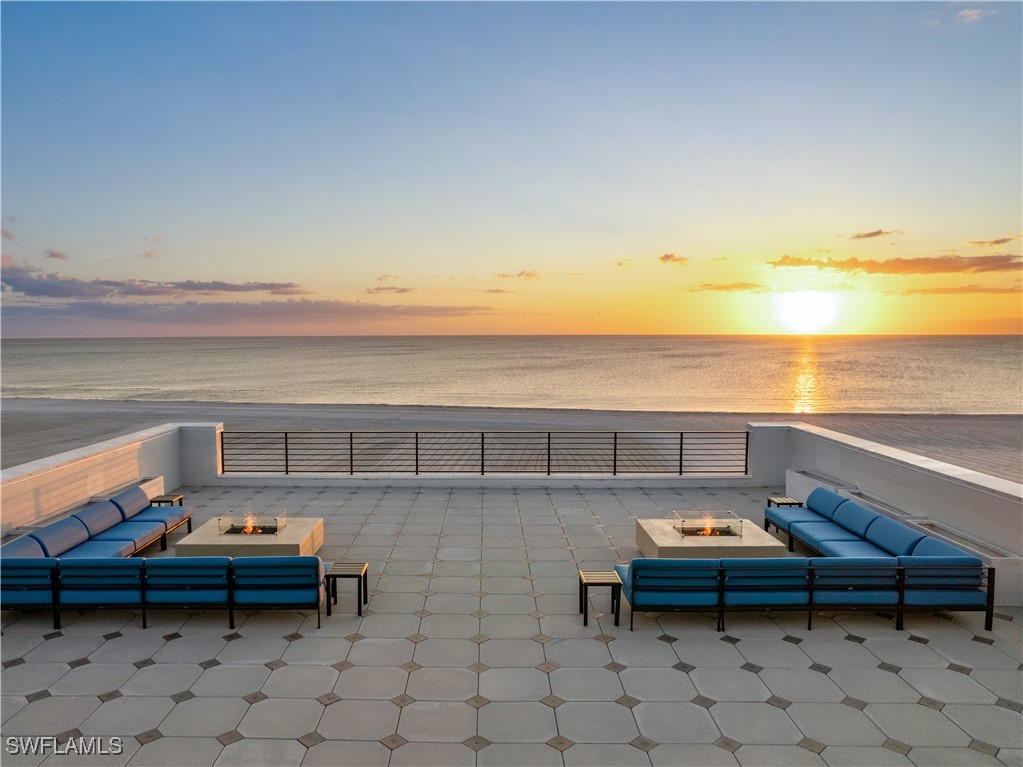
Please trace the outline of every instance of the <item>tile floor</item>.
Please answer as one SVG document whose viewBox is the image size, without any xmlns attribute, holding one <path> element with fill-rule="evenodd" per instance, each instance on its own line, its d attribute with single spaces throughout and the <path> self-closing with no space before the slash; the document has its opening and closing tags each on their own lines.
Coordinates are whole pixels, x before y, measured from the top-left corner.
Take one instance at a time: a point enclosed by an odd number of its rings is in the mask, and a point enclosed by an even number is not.
<svg viewBox="0 0 1023 767">
<path fill-rule="evenodd" d="M 592 589 L 590 626 L 583 627 L 577 601 L 577 569 L 600 569 L 635 556 L 634 518 L 669 516 L 672 509 L 730 509 L 761 524 L 764 498 L 780 488 L 710 489 L 499 489 L 240 487 L 184 489 L 197 522 L 240 508 L 325 518 L 324 559 L 370 561 L 370 602 L 363 618 L 355 616 L 354 581 L 341 581 L 337 611 L 317 629 L 314 613 L 265 610 L 244 614 L 233 632 L 224 612 L 155 612 L 146 631 L 132 611 L 66 613 L 64 629 L 53 632 L 47 615 L 4 612 L 1 679 L 4 764 L 267 765 L 1020 765 L 1023 683 L 1019 609 L 999 610 L 992 633 L 983 631 L 981 613 L 910 614 L 905 632 L 895 632 L 891 617 L 872 613 L 822 614 L 808 633 L 801 614 L 729 614 L 726 634 L 715 632 L 713 617 L 694 614 L 636 614 L 636 631 L 629 633 L 626 602 L 621 627 L 613 626 L 606 589 Z M 121 755 L 10 754 L 8 737 L 23 735 L 119 736 L 124 744 Z"/>
</svg>

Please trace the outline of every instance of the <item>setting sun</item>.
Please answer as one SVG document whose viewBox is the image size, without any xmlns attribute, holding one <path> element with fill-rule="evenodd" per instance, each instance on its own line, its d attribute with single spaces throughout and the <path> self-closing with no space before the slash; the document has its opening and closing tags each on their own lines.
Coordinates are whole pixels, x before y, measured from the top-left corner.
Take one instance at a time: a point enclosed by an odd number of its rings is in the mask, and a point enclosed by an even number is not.
<svg viewBox="0 0 1023 767">
<path fill-rule="evenodd" d="M 835 323 L 839 316 L 841 308 L 841 298 L 837 293 L 814 291 L 799 291 L 776 295 L 773 300 L 775 317 L 789 332 L 803 334 L 818 333 L 828 329 Z"/>
</svg>

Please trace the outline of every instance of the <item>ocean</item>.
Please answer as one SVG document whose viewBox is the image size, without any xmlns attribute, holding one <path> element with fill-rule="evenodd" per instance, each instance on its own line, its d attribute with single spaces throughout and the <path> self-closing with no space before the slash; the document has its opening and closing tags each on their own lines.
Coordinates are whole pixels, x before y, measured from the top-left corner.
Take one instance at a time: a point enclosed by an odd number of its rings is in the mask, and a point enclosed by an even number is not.
<svg viewBox="0 0 1023 767">
<path fill-rule="evenodd" d="M 286 337 L 3 340 L 0 358 L 0 393 L 5 397 L 162 401 L 429 405 L 678 411 L 683 412 L 1020 414 L 1023 410 L 1023 342 L 1016 336 L 824 336 L 812 337 L 658 336 L 419 336 L 413 337 Z"/>
</svg>

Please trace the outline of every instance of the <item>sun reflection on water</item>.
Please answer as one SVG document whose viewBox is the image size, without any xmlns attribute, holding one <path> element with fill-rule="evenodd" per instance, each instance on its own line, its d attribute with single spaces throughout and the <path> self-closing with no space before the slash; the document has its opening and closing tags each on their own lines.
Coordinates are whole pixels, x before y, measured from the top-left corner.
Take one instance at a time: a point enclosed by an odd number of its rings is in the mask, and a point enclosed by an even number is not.
<svg viewBox="0 0 1023 767">
<path fill-rule="evenodd" d="M 823 394 L 820 379 L 816 350 L 812 343 L 806 343 L 799 352 L 792 370 L 791 381 L 792 398 L 791 403 L 791 412 L 798 413 L 815 413 L 821 410 L 823 403 Z"/>
</svg>

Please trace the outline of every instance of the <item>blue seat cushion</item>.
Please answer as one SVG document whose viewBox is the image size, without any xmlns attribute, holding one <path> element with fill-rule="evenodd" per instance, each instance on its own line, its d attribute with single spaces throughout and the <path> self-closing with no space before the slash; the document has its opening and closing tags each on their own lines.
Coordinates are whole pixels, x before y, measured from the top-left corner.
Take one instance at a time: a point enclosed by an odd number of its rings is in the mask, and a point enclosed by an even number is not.
<svg viewBox="0 0 1023 767">
<path fill-rule="evenodd" d="M 904 604 L 915 606 L 937 606 L 935 607 L 962 605 L 967 606 L 982 606 L 986 604 L 986 593 L 980 589 L 906 589 L 904 596 Z"/>
<path fill-rule="evenodd" d="M 131 522 L 150 521 L 162 522 L 167 530 L 183 522 L 191 516 L 191 508 L 180 506 L 165 506 L 163 507 L 150 507 L 134 515 L 130 520 Z"/>
<path fill-rule="evenodd" d="M 0 559 L 7 558 L 44 558 L 46 554 L 38 541 L 30 536 L 25 535 L 0 547 Z"/>
<path fill-rule="evenodd" d="M 74 517 L 69 517 L 28 533 L 33 538 L 38 541 L 48 557 L 57 557 L 89 539 L 89 532 L 85 525 L 78 519 Z"/>
<path fill-rule="evenodd" d="M 764 516 L 779 528 L 788 532 L 791 524 L 797 522 L 824 522 L 830 520 L 808 508 L 798 507 L 771 507 L 764 510 Z"/>
<path fill-rule="evenodd" d="M 277 589 L 268 587 L 259 589 L 247 589 L 243 591 L 236 590 L 234 596 L 235 604 L 242 605 L 309 605 L 321 601 L 325 592 L 322 587 L 314 587 L 306 589 Z"/>
<path fill-rule="evenodd" d="M 160 538 L 166 531 L 166 526 L 160 521 L 137 521 L 133 519 L 119 524 L 113 528 L 93 537 L 93 541 L 133 541 L 136 549 L 140 549 Z"/>
<path fill-rule="evenodd" d="M 790 530 L 791 534 L 820 552 L 823 541 L 857 541 L 862 540 L 860 536 L 832 522 L 825 522 L 799 522 L 793 523 Z"/>
<path fill-rule="evenodd" d="M 141 488 L 136 486 L 121 492 L 110 499 L 121 511 L 124 519 L 129 519 L 133 517 L 143 510 L 150 506 L 148 495 Z"/>
<path fill-rule="evenodd" d="M 828 520 L 833 519 L 834 513 L 838 508 L 849 499 L 823 487 L 817 487 L 809 495 L 805 503 L 807 508 L 811 509 Z"/>
<path fill-rule="evenodd" d="M 834 522 L 857 534 L 861 538 L 865 537 L 869 526 L 876 520 L 884 516 L 879 513 L 850 500 L 840 506 L 835 512 L 833 518 Z"/>
<path fill-rule="evenodd" d="M 823 541 L 818 548 L 819 552 L 828 557 L 878 557 L 885 558 L 891 556 L 888 552 L 867 541 L 861 540 L 852 541 Z"/>
<path fill-rule="evenodd" d="M 753 590 L 736 592 L 730 591 L 726 585 L 724 600 L 725 606 L 771 606 L 794 605 L 804 605 L 808 603 L 809 597 L 807 590 Z"/>
<path fill-rule="evenodd" d="M 0 603 L 5 607 L 16 605 L 52 605 L 52 573 L 58 562 L 53 558 L 12 558 L 0 560 Z"/>
<path fill-rule="evenodd" d="M 123 519 L 121 512 L 111 501 L 103 501 L 91 505 L 71 515 L 79 520 L 87 527 L 90 537 L 94 537 L 120 523 Z"/>
<path fill-rule="evenodd" d="M 124 540 L 100 541 L 91 540 L 83 543 L 70 550 L 59 555 L 61 560 L 89 558 L 119 558 L 130 557 L 135 551 L 134 541 Z"/>
<path fill-rule="evenodd" d="M 874 544 L 895 556 L 909 554 L 920 540 L 926 537 L 924 533 L 909 527 L 893 519 L 882 516 L 874 521 L 869 527 L 866 534 L 866 540 Z"/>
</svg>

